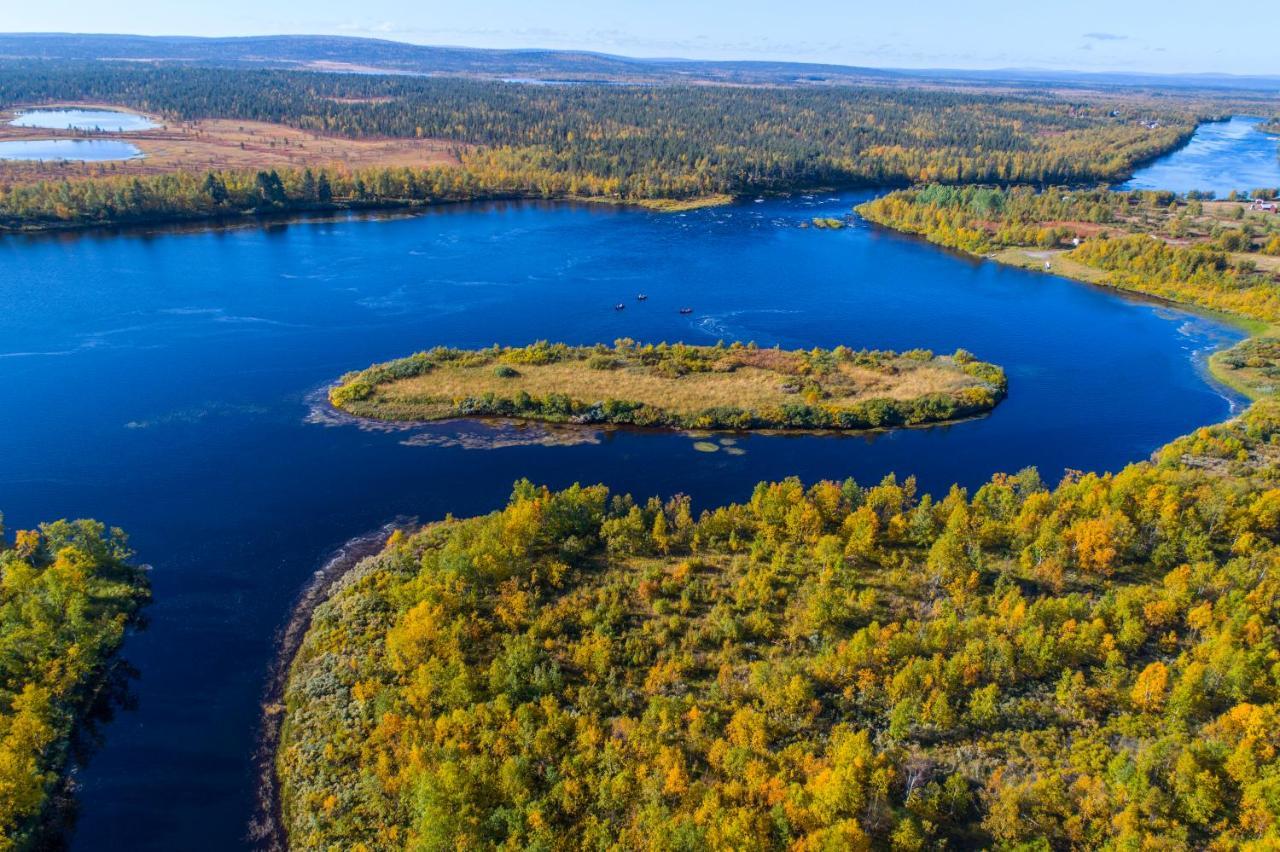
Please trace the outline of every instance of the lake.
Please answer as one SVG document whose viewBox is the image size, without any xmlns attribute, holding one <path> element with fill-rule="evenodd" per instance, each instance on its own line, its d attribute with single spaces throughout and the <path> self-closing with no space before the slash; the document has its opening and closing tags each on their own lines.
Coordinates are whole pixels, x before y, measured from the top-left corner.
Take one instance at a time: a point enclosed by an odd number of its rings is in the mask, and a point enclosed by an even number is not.
<svg viewBox="0 0 1280 852">
<path fill-rule="evenodd" d="M 61 516 L 91 516 L 128 529 L 140 559 L 154 566 L 149 628 L 128 640 L 125 657 L 138 671 L 134 709 L 122 711 L 106 732 L 105 745 L 79 775 L 81 816 L 72 847 L 87 850 L 230 849 L 241 845 L 254 800 L 251 761 L 272 641 L 301 588 L 335 547 L 398 516 L 471 515 L 501 507 L 520 476 L 556 487 L 599 481 L 638 495 L 689 493 L 699 508 L 748 497 L 755 482 L 792 475 L 877 481 L 890 472 L 917 473 L 924 488 L 940 494 L 954 481 L 974 488 L 994 473 L 1036 464 L 1051 483 L 1067 468 L 1112 470 L 1145 457 L 1169 439 L 1228 416 L 1239 402 L 1204 378 L 1204 354 L 1243 335 L 1219 322 L 1054 277 L 962 257 L 861 223 L 837 232 L 798 227 L 814 216 L 841 216 L 868 193 L 845 193 L 670 214 L 584 205 L 521 203 L 459 205 L 399 219 L 350 217 L 256 228 L 4 237 L 0 242 L 0 303 L 21 308 L 0 312 L 0 384 L 9 389 L 10 414 L 0 423 L 0 507 L 11 530 Z M 576 430 L 551 447 L 528 442 L 530 431 L 446 423 L 405 431 L 364 430 L 331 417 L 317 400 L 327 382 L 347 370 L 438 344 L 467 347 L 548 339 L 587 344 L 625 336 L 647 341 L 755 341 L 764 346 L 967 349 L 1008 369 L 1010 397 L 985 419 L 938 428 L 856 436 L 742 436 L 742 455 L 697 452 L 689 435 Z"/>
<path fill-rule="evenodd" d="M 134 159 L 143 156 L 142 151 L 134 144 L 122 141 L 99 139 L 61 139 L 25 140 L 0 141 L 0 160 L 40 161 L 63 160 L 92 161 L 110 161 Z"/>
<path fill-rule="evenodd" d="M 1125 189 L 1163 189 L 1183 193 L 1194 190 L 1211 191 L 1223 199 L 1232 191 L 1247 192 L 1259 188 L 1280 188 L 1280 137 L 1261 132 L 1256 128 L 1264 120 L 1254 117 L 1236 116 L 1227 121 L 1202 124 L 1185 146 L 1154 161 L 1118 188 Z"/>
<path fill-rule="evenodd" d="M 113 110 L 67 108 L 63 109 L 43 109 L 22 111 L 9 124 L 13 126 L 54 129 L 69 129 L 87 131 L 120 132 L 130 132 L 154 129 L 160 125 L 143 115 Z"/>
</svg>

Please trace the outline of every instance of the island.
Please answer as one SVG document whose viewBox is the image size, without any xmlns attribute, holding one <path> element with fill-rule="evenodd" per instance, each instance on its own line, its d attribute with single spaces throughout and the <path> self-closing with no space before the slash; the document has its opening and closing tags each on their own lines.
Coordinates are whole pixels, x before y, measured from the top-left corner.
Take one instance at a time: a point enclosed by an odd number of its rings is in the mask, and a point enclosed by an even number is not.
<svg viewBox="0 0 1280 852">
<path fill-rule="evenodd" d="M 967 418 L 989 412 L 1007 393 L 1004 370 L 963 350 L 944 357 L 922 349 L 899 352 L 837 348 L 791 351 L 740 344 L 701 346 L 680 343 L 643 345 L 623 338 L 612 345 L 578 346 L 541 341 L 528 346 L 464 350 L 439 347 L 343 376 L 328 394 L 337 409 L 360 418 L 415 422 L 458 418 L 495 417 L 583 424 L 611 424 L 680 429 L 806 429 L 857 430 L 921 425 Z"/>
</svg>

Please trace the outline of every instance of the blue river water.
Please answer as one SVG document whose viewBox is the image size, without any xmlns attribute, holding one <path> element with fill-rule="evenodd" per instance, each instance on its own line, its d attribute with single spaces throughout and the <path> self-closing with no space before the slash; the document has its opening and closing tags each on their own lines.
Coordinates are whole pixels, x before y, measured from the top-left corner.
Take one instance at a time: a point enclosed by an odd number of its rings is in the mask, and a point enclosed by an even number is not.
<svg viewBox="0 0 1280 852">
<path fill-rule="evenodd" d="M 1121 189 L 1160 189 L 1183 193 L 1195 190 L 1214 192 L 1218 198 L 1225 198 L 1231 191 L 1248 192 L 1259 188 L 1280 189 L 1280 137 L 1258 131 L 1263 118 L 1236 116 L 1227 121 L 1202 124 L 1187 145 L 1156 160 L 1122 185 Z"/>
<path fill-rule="evenodd" d="M 553 486 L 599 481 L 639 495 L 689 493 L 700 507 L 747 498 L 755 482 L 789 476 L 877 481 L 890 472 L 915 475 L 933 493 L 1034 464 L 1053 482 L 1068 468 L 1113 470 L 1146 456 L 1171 438 L 1226 417 L 1238 402 L 1203 375 L 1203 354 L 1243 336 L 1221 323 L 1054 277 L 970 259 L 859 222 L 840 232 L 798 227 L 814 215 L 842 215 L 868 193 L 771 200 L 681 214 L 533 203 L 463 205 L 402 218 L 344 218 L 250 228 L 0 238 L 0 385 L 7 389 L 9 413 L 0 423 L 0 503 L 10 530 L 61 516 L 96 517 L 129 530 L 140 560 L 152 564 L 155 599 L 148 628 L 129 639 L 125 657 L 141 673 L 132 686 L 137 704 L 110 723 L 104 745 L 79 774 L 81 811 L 75 849 L 226 849 L 241 846 L 253 803 L 252 753 L 273 637 L 305 582 L 336 546 L 400 515 L 429 520 L 501 507 L 520 476 Z M 967 349 L 1008 368 L 1010 396 L 990 417 L 947 427 L 858 436 L 740 436 L 734 452 L 697 453 L 690 436 L 636 431 L 555 433 L 550 445 L 534 441 L 544 432 L 449 423 L 406 431 L 368 431 L 335 419 L 315 399 L 342 372 L 437 344 L 468 347 L 549 339 L 589 344 L 625 336 L 645 341 L 755 341 L 762 345 Z"/>
</svg>

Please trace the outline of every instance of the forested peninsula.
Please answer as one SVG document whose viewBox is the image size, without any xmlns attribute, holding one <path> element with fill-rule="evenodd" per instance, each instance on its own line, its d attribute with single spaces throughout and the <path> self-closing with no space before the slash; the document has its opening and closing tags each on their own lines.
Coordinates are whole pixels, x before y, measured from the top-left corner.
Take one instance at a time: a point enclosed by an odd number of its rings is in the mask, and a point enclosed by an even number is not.
<svg viewBox="0 0 1280 852">
<path fill-rule="evenodd" d="M 107 701 L 113 688 L 113 658 L 150 594 L 146 572 L 133 565 L 123 532 L 93 521 L 79 520 L 44 524 L 35 530 L 18 530 L 12 541 L 6 540 L 0 526 L 0 849 L 56 848 L 46 845 L 57 832 L 57 807 L 63 774 L 72 758 L 73 740 L 96 704 Z"/>
<path fill-rule="evenodd" d="M 139 110 L 161 117 L 165 127 L 128 136 L 148 156 L 118 163 L 7 163 L 0 165 L 0 229 L 23 229 L 260 216 L 303 211 L 413 206 L 463 200 L 506 198 L 573 198 L 668 205 L 762 193 L 863 185 L 905 185 L 920 181 L 1065 182 L 1117 180 L 1145 161 L 1183 144 L 1213 105 L 1177 104 L 1133 94 L 1124 97 L 881 87 L 762 88 L 714 86 L 539 86 L 461 79 L 91 63 L 68 65 L 0 60 L 0 103 L 27 106 L 78 100 Z M 399 140 L 387 162 L 342 152 L 341 141 Z M 226 143 L 240 129 L 253 132 L 228 154 Z"/>
<path fill-rule="evenodd" d="M 1236 845 L 1278 837 L 1280 810 L 1272 793 L 1280 777 L 1279 656 L 1280 489 L 1274 463 L 1280 432 L 1276 406 L 1266 401 L 1230 424 L 1206 429 L 1117 474 L 1073 474 L 1051 489 L 1032 471 L 994 478 L 972 495 L 957 487 L 940 499 L 918 494 L 913 480 L 761 484 L 748 502 L 693 514 L 685 497 L 637 502 L 597 486 L 555 493 L 521 481 L 505 509 L 483 518 L 444 521 L 401 536 L 345 578 L 316 614 L 291 671 L 278 764 L 288 836 L 297 848 L 597 848 L 910 849 L 1048 844 L 1056 848 Z"/>
<path fill-rule="evenodd" d="M 847 349 L 785 351 L 740 344 L 708 346 L 674 344 L 642 345 L 626 338 L 612 345 L 576 346 L 542 341 L 525 347 L 498 347 L 469 351 L 440 347 L 344 376 L 329 392 L 331 404 L 355 416 L 394 421 L 423 421 L 465 417 L 498 417 L 560 422 L 702 429 L 865 429 L 923 425 L 979 415 L 990 411 L 1006 395 L 1007 383 L 1003 370 L 962 350 L 944 357 L 925 350 L 894 352 Z"/>
</svg>

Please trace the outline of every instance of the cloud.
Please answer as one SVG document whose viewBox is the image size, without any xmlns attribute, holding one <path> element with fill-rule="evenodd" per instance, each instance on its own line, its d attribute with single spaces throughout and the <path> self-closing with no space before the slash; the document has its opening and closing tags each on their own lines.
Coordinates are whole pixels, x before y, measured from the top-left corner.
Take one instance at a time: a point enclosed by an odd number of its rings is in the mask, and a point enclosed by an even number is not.
<svg viewBox="0 0 1280 852">
<path fill-rule="evenodd" d="M 1116 34 L 1104 32 L 1091 32 L 1083 34 L 1083 38 L 1098 41 L 1119 41 L 1128 40 L 1129 36 L 1121 34 Z"/>
</svg>

